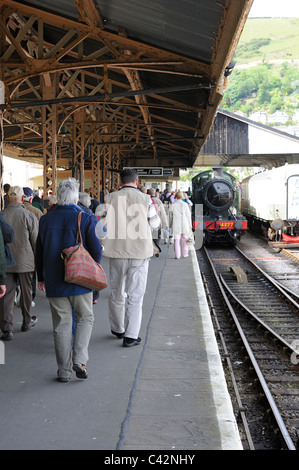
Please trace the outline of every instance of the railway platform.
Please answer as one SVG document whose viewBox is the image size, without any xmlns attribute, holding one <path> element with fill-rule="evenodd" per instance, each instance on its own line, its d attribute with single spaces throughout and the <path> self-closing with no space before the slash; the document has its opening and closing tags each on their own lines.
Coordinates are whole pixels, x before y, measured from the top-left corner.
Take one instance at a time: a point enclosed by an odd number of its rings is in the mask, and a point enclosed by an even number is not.
<svg viewBox="0 0 299 470">
<path fill-rule="evenodd" d="M 142 327 L 140 333 L 142 344 L 131 348 L 122 348 L 122 341 L 111 335 L 108 321 L 107 306 L 109 288 L 101 292 L 99 302 L 94 306 L 95 322 L 89 350 L 88 380 L 80 380 L 73 376 L 69 383 L 58 383 L 52 333 L 51 317 L 47 299 L 42 292 L 38 292 L 32 314 L 38 315 L 38 324 L 27 333 L 21 332 L 21 313 L 19 307 L 14 308 L 14 340 L 4 343 L 4 364 L 0 364 L 0 450 L 90 450 L 115 451 L 119 456 L 123 451 L 127 455 L 134 451 L 189 451 L 193 454 L 201 450 L 243 450 L 226 383 L 194 249 L 190 251 L 188 258 L 174 259 L 173 245 L 161 245 L 162 251 L 159 258 L 151 258 L 146 293 L 144 300 Z M 103 256 L 103 266 L 108 273 L 108 260 Z"/>
</svg>

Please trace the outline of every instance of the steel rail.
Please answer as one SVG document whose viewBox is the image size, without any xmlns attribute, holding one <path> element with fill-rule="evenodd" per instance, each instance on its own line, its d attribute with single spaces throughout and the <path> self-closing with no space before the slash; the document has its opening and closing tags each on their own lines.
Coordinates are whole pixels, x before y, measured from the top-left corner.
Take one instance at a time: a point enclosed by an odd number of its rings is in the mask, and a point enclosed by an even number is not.
<svg viewBox="0 0 299 470">
<path fill-rule="evenodd" d="M 289 434 L 284 422 L 278 409 L 274 399 L 269 389 L 251 348 L 248 342 L 234 310 L 225 292 L 224 287 L 221 280 L 209 255 L 205 247 L 204 248 L 205 252 L 210 264 L 216 279 L 218 285 L 222 295 L 233 319 L 237 328 L 246 350 L 249 358 L 256 373 L 260 383 L 276 421 L 279 428 L 282 436 L 287 446 L 288 450 L 297 450 Z"/>
<path fill-rule="evenodd" d="M 220 274 L 219 277 L 226 289 L 229 293 L 240 306 L 245 310 L 261 325 L 277 339 L 286 347 L 292 351 L 290 352 L 297 354 L 297 350 L 289 343 L 285 340 L 277 333 L 266 323 L 262 320 L 239 299 L 229 287 L 223 278 Z"/>
<path fill-rule="evenodd" d="M 299 303 L 299 294 L 296 293 L 292 290 L 282 284 L 278 281 L 273 278 L 274 282 L 276 282 L 278 286 L 279 286 L 284 290 L 290 295 L 296 298 L 296 300 L 297 298 Z"/>
<path fill-rule="evenodd" d="M 299 294 L 295 292 L 272 277 L 274 284 L 275 283 L 288 294 L 297 300 L 294 301 L 298 302 L 297 301 L 299 302 Z M 269 276 L 271 277 L 272 276 L 268 275 Z"/>
<path fill-rule="evenodd" d="M 271 276 L 267 273 L 261 268 L 252 260 L 239 248 L 235 246 L 236 250 L 248 261 L 258 270 L 269 280 L 274 287 L 278 290 L 299 310 L 299 305 L 287 292 L 287 287 L 286 289 Z"/>
<path fill-rule="evenodd" d="M 252 438 L 247 419 L 246 413 L 247 409 L 243 404 L 239 391 L 239 389 L 234 372 L 229 353 L 226 344 L 224 336 L 222 332 L 214 305 L 209 290 L 205 276 L 202 274 L 203 281 L 205 288 L 207 297 L 215 323 L 217 328 L 217 332 L 220 338 L 224 352 L 224 356 L 227 364 L 231 379 L 237 403 L 240 416 L 242 420 L 247 441 L 248 442 L 249 450 L 255 450 L 254 444 Z"/>
</svg>

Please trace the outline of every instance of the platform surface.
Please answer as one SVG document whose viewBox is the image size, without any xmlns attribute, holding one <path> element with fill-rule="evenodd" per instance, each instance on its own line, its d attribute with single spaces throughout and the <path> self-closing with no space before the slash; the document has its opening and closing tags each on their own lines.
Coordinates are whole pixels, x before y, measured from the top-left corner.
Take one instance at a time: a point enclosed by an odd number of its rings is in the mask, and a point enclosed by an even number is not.
<svg viewBox="0 0 299 470">
<path fill-rule="evenodd" d="M 131 348 L 122 348 L 122 341 L 111 335 L 108 320 L 108 306 L 109 288 L 101 292 L 99 301 L 94 307 L 95 321 L 89 349 L 88 379 L 83 381 L 74 376 L 68 384 L 57 383 L 51 316 L 48 301 L 42 292 L 38 292 L 32 314 L 38 316 L 38 324 L 26 334 L 21 332 L 21 313 L 19 307 L 14 308 L 14 340 L 4 343 L 5 353 L 5 364 L 0 364 L 0 450 L 106 450 L 114 451 L 166 450 L 170 451 L 185 450 L 241 450 L 242 446 L 225 380 L 221 362 L 196 258 L 196 253 L 192 248 L 188 258 L 175 259 L 172 245 L 161 245 L 162 252 L 159 258 L 152 258 L 150 262 L 147 288 L 143 306 L 143 319 L 140 333 L 142 344 Z M 108 260 L 103 256 L 103 266 L 108 274 Z"/>
</svg>

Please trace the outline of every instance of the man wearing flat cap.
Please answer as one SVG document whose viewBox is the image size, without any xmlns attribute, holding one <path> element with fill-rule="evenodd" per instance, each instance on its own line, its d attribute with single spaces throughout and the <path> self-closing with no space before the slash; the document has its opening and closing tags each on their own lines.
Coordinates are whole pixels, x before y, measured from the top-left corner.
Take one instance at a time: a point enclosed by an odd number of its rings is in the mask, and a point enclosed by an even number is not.
<svg viewBox="0 0 299 470">
<path fill-rule="evenodd" d="M 6 288 L 6 293 L 0 300 L 0 328 L 2 332 L 2 339 L 10 341 L 13 337 L 13 317 L 15 293 L 18 280 L 21 288 L 20 307 L 22 312 L 23 320 L 21 331 L 25 332 L 29 330 L 36 324 L 37 318 L 31 317 L 32 295 L 32 279 L 35 268 L 35 262 L 34 255 L 38 230 L 38 220 L 33 214 L 26 209 L 23 203 L 24 195 L 22 186 L 11 186 L 8 193 L 9 205 L 2 212 L 3 216 L 8 224 L 13 228 L 15 236 L 10 246 L 13 255 L 16 262 L 15 266 L 7 267 L 6 273 L 7 275 Z"/>
</svg>

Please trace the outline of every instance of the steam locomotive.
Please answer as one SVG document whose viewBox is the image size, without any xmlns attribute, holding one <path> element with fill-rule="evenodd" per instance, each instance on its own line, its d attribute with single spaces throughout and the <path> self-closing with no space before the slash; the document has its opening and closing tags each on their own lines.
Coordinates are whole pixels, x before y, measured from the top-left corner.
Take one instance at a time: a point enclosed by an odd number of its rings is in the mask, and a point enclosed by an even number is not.
<svg viewBox="0 0 299 470">
<path fill-rule="evenodd" d="M 232 243 L 235 244 L 246 231 L 247 227 L 247 221 L 245 217 L 241 215 L 239 208 L 240 202 L 240 194 L 238 185 L 235 178 L 230 174 L 224 171 L 222 167 L 218 167 L 197 174 L 192 180 L 193 224 L 195 230 L 201 222 L 197 220 L 196 207 L 202 208 L 202 217 L 203 243 L 208 244 L 214 242 Z"/>
</svg>

